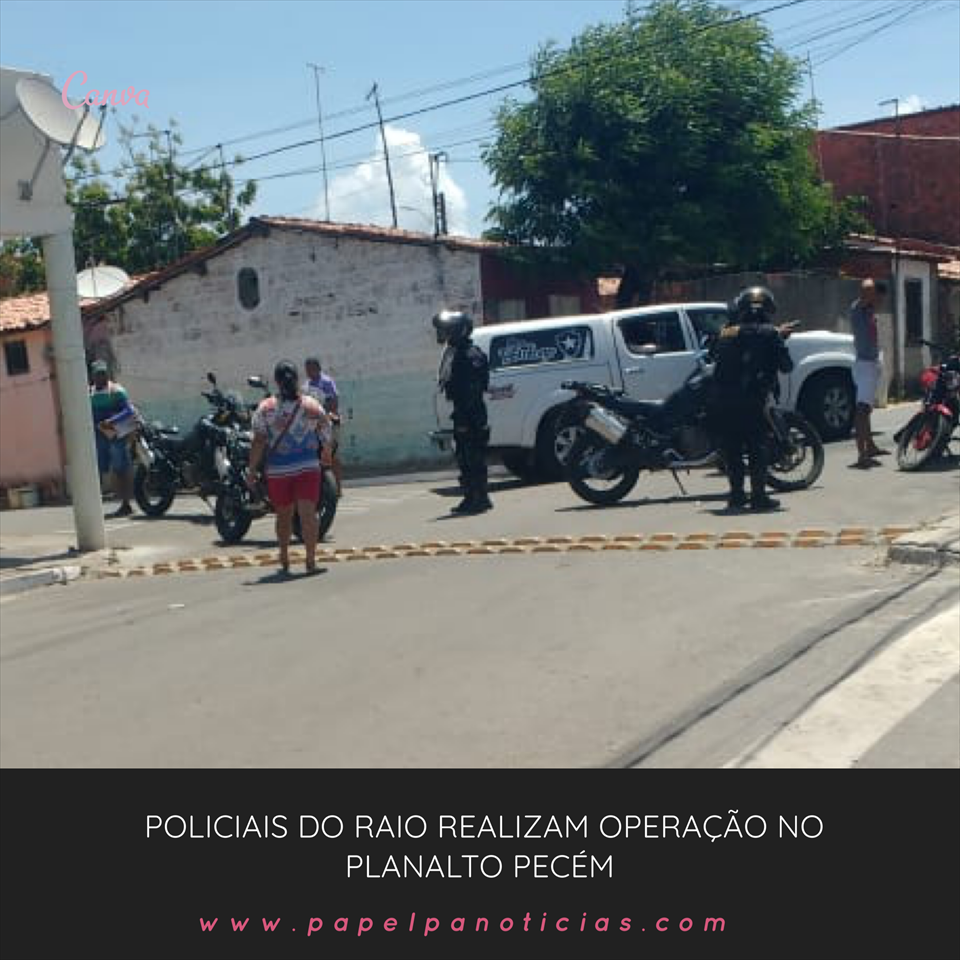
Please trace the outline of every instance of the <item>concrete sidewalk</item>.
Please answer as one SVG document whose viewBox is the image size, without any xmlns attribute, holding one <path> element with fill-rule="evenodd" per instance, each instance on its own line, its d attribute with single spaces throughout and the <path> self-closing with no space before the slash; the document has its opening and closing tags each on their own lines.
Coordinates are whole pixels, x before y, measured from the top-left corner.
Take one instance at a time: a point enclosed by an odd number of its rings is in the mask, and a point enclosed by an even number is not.
<svg viewBox="0 0 960 960">
<path fill-rule="evenodd" d="M 4 520 L 12 514 L 5 512 L 0 517 L 0 598 L 42 586 L 70 583 L 90 572 L 112 568 L 121 569 L 126 566 L 137 566 L 149 560 L 154 552 L 149 545 L 134 547 L 113 544 L 100 552 L 82 553 L 77 550 L 75 533 L 71 531 L 28 533 L 12 533 Z M 352 478 L 348 479 L 350 490 L 360 490 L 372 487 L 431 482 L 456 483 L 457 473 L 450 470 Z M 491 464 L 490 479 L 503 479 L 509 476 L 505 468 Z M 183 557 L 192 556 L 197 552 L 195 547 L 184 544 Z M 113 508 L 113 501 L 107 500 L 104 507 L 107 512 Z M 32 511 L 18 511 L 15 516 L 20 517 Z M 107 529 L 109 543 L 111 526 L 108 522 Z"/>
</svg>

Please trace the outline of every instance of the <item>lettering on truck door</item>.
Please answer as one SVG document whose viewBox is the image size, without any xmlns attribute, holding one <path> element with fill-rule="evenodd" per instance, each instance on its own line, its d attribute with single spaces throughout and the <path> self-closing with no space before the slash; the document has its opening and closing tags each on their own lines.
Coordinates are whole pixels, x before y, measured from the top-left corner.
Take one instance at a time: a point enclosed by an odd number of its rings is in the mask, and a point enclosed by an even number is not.
<svg viewBox="0 0 960 960">
<path fill-rule="evenodd" d="M 678 310 L 665 310 L 620 318 L 614 324 L 614 336 L 623 376 L 624 388 L 629 395 L 638 400 L 662 400 L 681 386 L 696 366 L 695 353 L 692 337 Z"/>
</svg>

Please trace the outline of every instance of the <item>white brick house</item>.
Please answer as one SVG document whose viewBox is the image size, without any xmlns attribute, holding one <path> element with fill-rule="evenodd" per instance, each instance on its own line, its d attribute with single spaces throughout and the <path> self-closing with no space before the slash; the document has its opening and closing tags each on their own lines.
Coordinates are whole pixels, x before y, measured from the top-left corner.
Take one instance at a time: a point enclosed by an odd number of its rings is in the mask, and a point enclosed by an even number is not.
<svg viewBox="0 0 960 960">
<path fill-rule="evenodd" d="M 307 355 L 317 354 L 340 388 L 345 466 L 356 469 L 404 468 L 438 463 L 427 434 L 433 427 L 433 397 L 438 351 L 430 319 L 441 307 L 460 308 L 481 316 L 481 252 L 496 245 L 466 238 L 434 237 L 379 228 L 265 217 L 255 219 L 217 244 L 149 276 L 124 293 L 84 313 L 88 354 L 110 360 L 116 375 L 148 417 L 187 426 L 207 408 L 200 395 L 208 369 L 216 372 L 224 389 L 241 389 L 252 400 L 256 395 L 244 386 L 247 375 L 259 373 L 269 380 L 276 361 L 286 357 L 300 364 Z"/>
</svg>

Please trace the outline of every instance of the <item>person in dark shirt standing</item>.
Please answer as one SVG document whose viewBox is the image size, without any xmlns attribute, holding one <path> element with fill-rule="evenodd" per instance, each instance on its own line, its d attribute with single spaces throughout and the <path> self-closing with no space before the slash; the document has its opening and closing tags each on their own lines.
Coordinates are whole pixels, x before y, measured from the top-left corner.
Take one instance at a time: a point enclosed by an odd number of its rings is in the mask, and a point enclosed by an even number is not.
<svg viewBox="0 0 960 960">
<path fill-rule="evenodd" d="M 440 386 L 453 405 L 454 442 L 460 473 L 460 483 L 464 500 L 451 511 L 457 514 L 476 514 L 492 509 L 493 505 L 488 496 L 487 449 L 490 434 L 484 395 L 489 385 L 489 366 L 486 354 L 470 340 L 474 323 L 468 314 L 458 311 L 443 311 L 433 319 L 438 343 L 448 345 L 441 365 Z"/>
<path fill-rule="evenodd" d="M 766 288 L 757 286 L 743 290 L 735 301 L 733 321 L 722 329 L 715 350 L 716 417 L 730 489 L 727 507 L 737 509 L 750 505 L 753 510 L 769 510 L 778 508 L 780 503 L 766 494 L 766 409 L 769 398 L 776 390 L 778 373 L 789 373 L 793 368 L 793 362 L 784 342 L 790 328 L 779 329 L 770 322 L 777 308 L 773 296 Z M 743 460 L 744 452 L 748 458 L 751 487 L 749 501 L 744 489 L 745 473 Z"/>
<path fill-rule="evenodd" d="M 854 424 L 858 455 L 857 461 L 853 466 L 859 469 L 867 469 L 880 464 L 875 458 L 889 452 L 878 448 L 873 439 L 871 417 L 881 375 L 878 327 L 876 311 L 886 291 L 885 285 L 869 279 L 862 280 L 859 297 L 851 306 L 850 318 L 855 344 L 856 357 L 853 373 L 856 389 L 856 407 Z"/>
</svg>

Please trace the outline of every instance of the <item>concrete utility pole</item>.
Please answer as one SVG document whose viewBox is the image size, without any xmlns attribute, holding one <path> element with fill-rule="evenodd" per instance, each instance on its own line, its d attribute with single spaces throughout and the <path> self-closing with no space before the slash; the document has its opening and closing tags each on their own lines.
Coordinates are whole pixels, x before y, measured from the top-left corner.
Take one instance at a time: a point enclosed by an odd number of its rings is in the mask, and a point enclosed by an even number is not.
<svg viewBox="0 0 960 960">
<path fill-rule="evenodd" d="M 387 178 L 388 182 L 392 214 L 393 227 L 397 229 L 398 225 L 397 211 L 387 142 L 383 122 L 378 93 L 378 86 L 375 82 L 372 88 L 366 99 L 373 97 L 375 101 L 381 135 L 385 157 Z"/>
<path fill-rule="evenodd" d="M 900 177 L 901 155 L 901 126 L 899 106 L 899 98 L 895 97 L 880 102 L 879 106 L 895 105 L 895 129 L 896 141 L 893 176 L 890 178 L 893 184 L 892 193 L 887 214 L 889 218 L 888 227 L 894 233 L 894 287 L 892 300 L 894 323 L 894 359 L 895 365 L 894 392 L 896 397 L 902 397 L 905 376 L 904 345 L 901 341 L 901 334 L 905 338 L 905 330 L 901 331 L 901 316 L 900 299 L 901 289 L 900 232 L 901 219 L 899 211 L 897 183 Z"/>
<path fill-rule="evenodd" d="M 440 161 L 447 159 L 447 154 L 443 151 L 429 154 L 430 175 L 434 210 L 435 236 L 447 235 L 447 228 L 445 198 L 443 192 L 439 190 L 440 168 Z"/>
<path fill-rule="evenodd" d="M 811 100 L 813 104 L 816 116 L 817 126 L 819 127 L 820 116 L 821 112 L 819 103 L 816 97 L 814 83 L 814 76 L 812 63 L 809 52 L 806 58 L 810 87 Z M 823 176 L 823 162 L 821 141 L 819 134 L 819 130 L 815 132 L 816 138 L 816 142 L 818 162 L 818 169 L 821 179 Z"/>
<path fill-rule="evenodd" d="M 319 86 L 319 74 L 325 70 L 317 64 L 309 63 L 306 65 L 313 70 L 314 74 L 317 116 L 321 150 L 323 183 L 325 207 L 325 221 L 330 222 L 330 212 L 327 171 L 327 162 L 325 152 L 325 139 L 323 130 Z"/>
<path fill-rule="evenodd" d="M 80 551 L 96 551 L 104 548 L 106 541 L 94 436 L 91 418 L 86 359 L 76 282 L 73 234 L 71 230 L 42 237 L 42 242 L 52 322 L 53 344 L 66 453 L 66 469 Z"/>
<path fill-rule="evenodd" d="M 223 191 L 223 203 L 226 218 L 229 224 L 232 211 L 232 206 L 229 187 L 227 183 L 224 154 L 222 144 L 218 144 L 217 148 L 219 152 L 220 165 L 221 169 L 221 183 Z"/>
<path fill-rule="evenodd" d="M 168 150 L 168 185 L 171 197 L 173 226 L 173 244 L 174 260 L 178 259 L 181 254 L 181 234 L 176 205 L 177 201 L 174 168 L 174 158 L 171 131 L 167 129 L 162 132 L 166 135 Z"/>
</svg>

